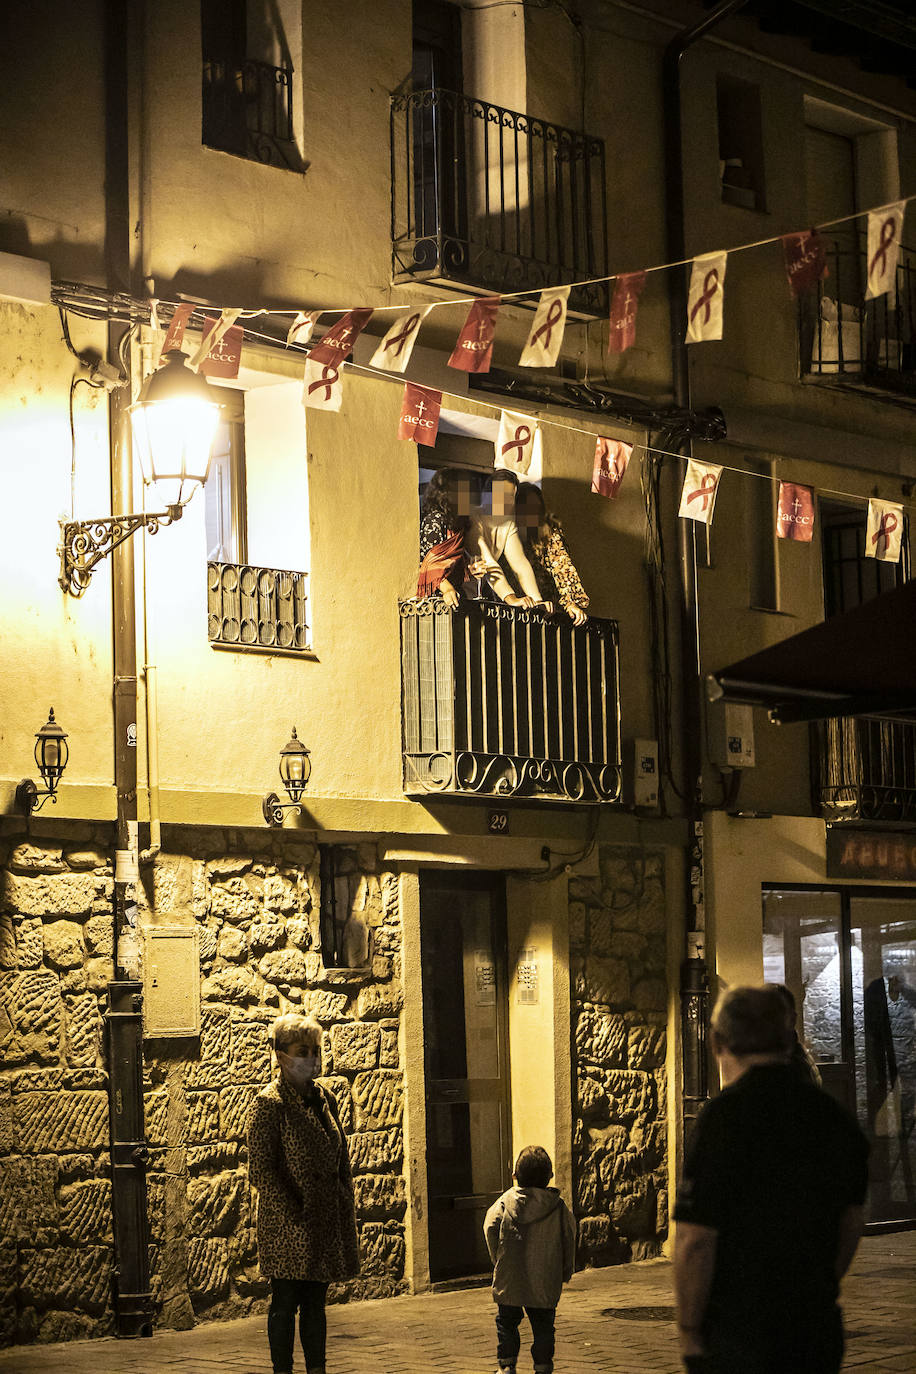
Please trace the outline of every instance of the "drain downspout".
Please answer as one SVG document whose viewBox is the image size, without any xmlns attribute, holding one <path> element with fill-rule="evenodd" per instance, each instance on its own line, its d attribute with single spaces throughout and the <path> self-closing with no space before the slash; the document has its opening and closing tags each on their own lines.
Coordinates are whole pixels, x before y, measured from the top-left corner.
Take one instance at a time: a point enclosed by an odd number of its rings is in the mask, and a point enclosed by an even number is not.
<svg viewBox="0 0 916 1374">
<path fill-rule="evenodd" d="M 682 727 L 683 783 L 690 840 L 686 876 L 686 932 L 680 983 L 682 1067 L 682 1127 L 684 1144 L 708 1091 L 706 1036 L 708 992 L 708 971 L 705 958 L 705 928 L 702 791 L 702 719 L 695 521 L 677 520 L 681 601 Z M 680 62 L 686 51 L 721 22 L 743 8 L 748 0 L 725 0 L 700 21 L 678 32 L 666 46 L 663 59 L 663 108 L 667 260 L 675 263 L 686 256 L 685 239 L 682 104 Z M 673 268 L 669 298 L 672 377 L 675 403 L 687 416 L 691 409 L 690 373 L 685 335 L 688 294 L 687 268 Z M 677 449 L 690 448 L 689 424 Z"/>
</svg>

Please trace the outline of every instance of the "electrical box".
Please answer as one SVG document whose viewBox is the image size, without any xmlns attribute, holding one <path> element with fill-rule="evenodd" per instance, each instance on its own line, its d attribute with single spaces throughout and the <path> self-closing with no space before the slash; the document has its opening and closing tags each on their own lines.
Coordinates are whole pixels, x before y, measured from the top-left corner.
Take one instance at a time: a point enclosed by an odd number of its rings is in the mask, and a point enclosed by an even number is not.
<svg viewBox="0 0 916 1374">
<path fill-rule="evenodd" d="M 658 745 L 657 739 L 638 739 L 633 740 L 633 803 L 636 807 L 653 808 L 659 806 L 659 778 Z"/>
<path fill-rule="evenodd" d="M 196 926 L 148 926 L 144 928 L 143 991 L 144 1036 L 149 1037 L 192 1037 L 200 1034 L 200 974 L 199 931 Z"/>
<path fill-rule="evenodd" d="M 756 766 L 753 717 L 753 708 L 748 705 L 720 702 L 710 703 L 707 709 L 710 759 L 721 768 L 748 768 Z"/>
</svg>

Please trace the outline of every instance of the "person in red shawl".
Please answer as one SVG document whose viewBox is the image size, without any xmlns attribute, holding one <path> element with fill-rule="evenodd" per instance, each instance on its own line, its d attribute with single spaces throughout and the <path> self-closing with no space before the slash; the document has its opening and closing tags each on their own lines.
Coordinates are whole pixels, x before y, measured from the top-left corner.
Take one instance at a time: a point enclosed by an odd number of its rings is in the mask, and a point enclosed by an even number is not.
<svg viewBox="0 0 916 1374">
<path fill-rule="evenodd" d="M 418 599 L 439 594 L 450 608 L 457 607 L 461 588 L 467 574 L 467 559 L 464 544 L 474 498 L 476 479 L 471 473 L 446 468 L 436 471 L 424 491 L 421 504 L 420 535 L 420 565 L 416 592 Z"/>
</svg>

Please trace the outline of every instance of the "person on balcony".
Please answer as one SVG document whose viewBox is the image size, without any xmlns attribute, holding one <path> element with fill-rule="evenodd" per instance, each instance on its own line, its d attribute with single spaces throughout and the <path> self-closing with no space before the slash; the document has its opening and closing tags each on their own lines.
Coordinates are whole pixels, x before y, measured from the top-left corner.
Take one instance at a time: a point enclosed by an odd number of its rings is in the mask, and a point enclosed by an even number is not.
<svg viewBox="0 0 916 1374">
<path fill-rule="evenodd" d="M 467 557 L 465 546 L 471 524 L 472 509 L 476 506 L 476 477 L 457 469 L 444 468 L 436 471 L 424 490 L 421 505 L 420 534 L 420 564 L 416 594 L 419 599 L 438 594 L 451 610 L 457 606 L 467 570 Z"/>
<path fill-rule="evenodd" d="M 515 506 L 516 521 L 527 557 L 535 573 L 540 599 L 553 608 L 560 606 L 577 626 L 586 623 L 589 600 L 569 553 L 559 520 L 547 509 L 540 488 L 530 483 L 522 483 L 518 490 Z"/>
<path fill-rule="evenodd" d="M 483 483 L 481 508 L 472 518 L 466 541 L 470 557 L 470 575 L 480 583 L 484 581 L 496 596 L 510 606 L 530 608 L 542 600 L 535 573 L 525 551 L 515 519 L 515 507 L 518 484 L 515 474 L 505 469 L 495 469 Z M 515 593 L 502 565 L 503 559 L 521 590 L 521 594 Z"/>
</svg>

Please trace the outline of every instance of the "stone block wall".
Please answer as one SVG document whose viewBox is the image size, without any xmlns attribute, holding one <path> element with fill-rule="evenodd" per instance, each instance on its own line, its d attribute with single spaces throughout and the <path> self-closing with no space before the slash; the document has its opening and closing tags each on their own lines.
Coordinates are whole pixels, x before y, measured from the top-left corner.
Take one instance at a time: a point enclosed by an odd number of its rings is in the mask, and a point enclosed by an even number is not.
<svg viewBox="0 0 916 1374">
<path fill-rule="evenodd" d="M 262 1307 L 267 1288 L 258 1271 L 255 1237 L 256 1195 L 247 1182 L 246 1122 L 251 1100 L 272 1074 L 266 1031 L 280 1012 L 303 1008 L 324 1026 L 324 1081 L 335 1093 L 350 1142 L 363 1263 L 360 1277 L 331 1291 L 331 1300 L 392 1294 L 406 1289 L 400 1040 L 401 939 L 396 877 L 378 870 L 374 844 L 337 849 L 338 901 L 342 883 L 353 907 L 341 944 L 360 956 L 358 968 L 325 967 L 320 944 L 318 850 L 292 834 L 167 830 L 161 856 L 141 873 L 140 923 L 196 924 L 201 934 L 201 1037 L 146 1039 L 144 1076 L 152 1287 L 162 1327 L 241 1315 Z M 112 1329 L 110 1290 L 112 1266 L 107 1084 L 102 1033 L 107 984 L 113 974 L 110 833 L 85 827 L 79 839 L 30 841 L 0 832 L 0 1324 L 5 1342 L 104 1334 Z"/>
<path fill-rule="evenodd" d="M 572 878 L 569 887 L 573 1052 L 575 1081 L 573 1158 L 576 1214 L 578 1218 L 580 1262 L 593 1266 L 656 1256 L 667 1233 L 666 1104 L 666 917 L 662 853 L 602 844 L 599 856 L 600 878 Z"/>
</svg>

